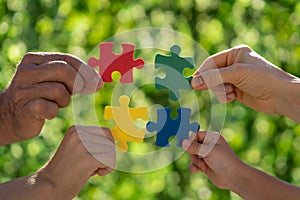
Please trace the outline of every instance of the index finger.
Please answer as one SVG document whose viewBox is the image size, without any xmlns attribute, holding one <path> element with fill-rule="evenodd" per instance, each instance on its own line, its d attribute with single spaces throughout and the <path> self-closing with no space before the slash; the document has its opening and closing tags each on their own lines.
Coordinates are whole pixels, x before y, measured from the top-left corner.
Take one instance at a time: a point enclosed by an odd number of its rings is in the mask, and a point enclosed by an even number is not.
<svg viewBox="0 0 300 200">
<path fill-rule="evenodd" d="M 20 63 L 22 65 L 28 65 L 32 64 L 39 65 L 46 63 L 48 63 L 54 61 L 64 61 L 77 71 L 80 78 L 84 80 L 84 85 L 79 93 L 83 94 L 87 94 L 92 93 L 98 90 L 102 87 L 103 83 L 101 78 L 97 72 L 94 69 L 78 58 L 74 56 L 69 54 L 59 53 L 27 53 L 23 58 Z M 76 79 L 74 83 L 76 87 Z M 66 79 L 68 78 L 70 77 L 66 77 Z"/>
<path fill-rule="evenodd" d="M 210 69 L 222 68 L 233 65 L 234 63 L 241 62 L 243 57 L 242 54 L 246 52 L 251 52 L 252 50 L 251 48 L 246 45 L 239 45 L 229 49 L 225 50 L 211 56 L 206 59 L 199 68 L 194 74 L 196 76 L 203 72 L 204 72 Z"/>
<path fill-rule="evenodd" d="M 25 65 L 34 64 L 38 65 L 49 62 L 54 61 L 64 61 L 68 63 L 68 64 L 72 66 L 78 71 L 81 65 L 85 63 L 78 58 L 74 56 L 69 54 L 59 53 L 54 52 L 56 53 L 35 52 L 31 52 L 26 54 L 25 54 L 20 63 L 20 64 Z"/>
</svg>

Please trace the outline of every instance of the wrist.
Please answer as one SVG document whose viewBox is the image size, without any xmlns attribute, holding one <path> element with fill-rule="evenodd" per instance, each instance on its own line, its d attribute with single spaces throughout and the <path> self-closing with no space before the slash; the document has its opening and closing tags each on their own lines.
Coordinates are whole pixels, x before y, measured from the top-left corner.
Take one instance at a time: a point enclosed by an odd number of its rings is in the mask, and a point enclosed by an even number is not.
<svg viewBox="0 0 300 200">
<path fill-rule="evenodd" d="M 0 122 L 1 120 L 0 127 L 0 136 L 1 134 L 0 141 L 0 146 L 3 145 L 9 144 L 16 140 L 16 139 L 13 133 L 13 127 L 11 124 L 15 123 L 14 122 L 11 118 L 13 117 L 11 116 L 12 110 L 10 102 L 9 104 L 9 99 L 6 90 L 0 92 Z"/>
<path fill-rule="evenodd" d="M 241 162 L 238 167 L 236 167 L 233 171 L 232 175 L 229 180 L 228 188 L 227 189 L 234 192 L 239 195 L 241 196 L 241 193 L 243 190 L 244 185 L 249 181 L 249 173 L 251 176 L 251 172 L 250 174 L 249 171 L 252 167 L 249 166 L 245 163 L 241 161 Z"/>
<path fill-rule="evenodd" d="M 53 187 L 51 183 L 46 179 L 38 173 L 33 174 L 33 175 L 20 178 L 12 180 L 2 184 L 0 184 L 0 195 L 1 197 L 5 197 L 5 199 L 21 199 L 25 200 L 40 199 L 49 200 L 56 199 L 53 192 Z"/>
<path fill-rule="evenodd" d="M 43 168 L 38 172 L 40 179 L 40 185 L 45 188 L 44 190 L 49 192 L 49 199 L 63 200 L 68 199 L 72 199 L 72 197 L 68 197 L 67 192 L 62 190 L 64 189 L 62 188 L 61 188 L 52 176 L 52 174 L 48 172 L 45 168 Z"/>
<path fill-rule="evenodd" d="M 277 91 L 278 95 L 280 95 L 276 104 L 276 108 L 277 114 L 283 115 L 288 117 L 294 120 L 299 123 L 300 121 L 300 100 L 299 102 L 300 96 L 300 79 L 295 77 L 294 78 L 284 79 L 282 81 L 282 87 L 277 89 L 279 90 Z"/>
<path fill-rule="evenodd" d="M 70 170 L 70 165 L 68 165 L 68 159 L 64 159 L 60 154 L 60 147 L 59 149 L 49 162 L 41 169 L 40 168 L 39 173 L 43 178 L 52 188 L 52 192 L 55 197 L 57 197 L 52 199 L 62 199 L 64 200 L 69 199 L 73 199 L 77 194 L 89 178 L 92 173 L 88 173 L 91 171 L 83 167 L 85 165 L 85 161 L 77 165 L 76 166 L 72 165 L 72 170 Z M 73 175 L 76 174 L 76 176 Z"/>
<path fill-rule="evenodd" d="M 34 192 L 38 195 L 35 196 L 39 196 L 40 193 L 43 197 L 47 197 L 44 199 L 57 199 L 55 193 L 55 185 L 46 177 L 44 177 L 42 173 L 38 172 L 33 175 L 28 177 L 27 181 L 28 185 L 33 184 L 32 186 L 33 190 L 37 190 Z"/>
</svg>

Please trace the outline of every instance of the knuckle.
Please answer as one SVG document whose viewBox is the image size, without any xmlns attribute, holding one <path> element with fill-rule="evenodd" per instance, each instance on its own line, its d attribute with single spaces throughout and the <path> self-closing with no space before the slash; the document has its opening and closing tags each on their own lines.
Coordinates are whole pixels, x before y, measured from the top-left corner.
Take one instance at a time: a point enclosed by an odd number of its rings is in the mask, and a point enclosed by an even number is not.
<svg viewBox="0 0 300 200">
<path fill-rule="evenodd" d="M 67 61 L 67 60 L 70 56 L 70 54 L 64 53 L 56 53 L 55 56 L 60 57 L 62 61 Z"/>
<path fill-rule="evenodd" d="M 19 80 L 25 79 L 34 75 L 35 76 L 34 70 L 35 72 L 34 66 L 36 65 L 32 62 L 32 58 L 24 59 L 24 57 L 20 63 L 19 63 L 15 72 L 13 80 L 14 79 Z M 31 55 L 27 57 L 32 57 Z"/>
<path fill-rule="evenodd" d="M 253 51 L 248 45 L 242 44 L 243 45 L 239 45 L 234 47 L 230 49 L 232 57 L 234 60 L 234 62 L 244 62 L 246 57 L 250 55 L 249 54 Z"/>
<path fill-rule="evenodd" d="M 64 61 L 65 61 L 71 65 L 73 65 L 79 67 L 76 65 L 80 65 L 84 63 L 78 58 L 71 54 L 65 53 L 63 54 L 62 55 Z"/>
<path fill-rule="evenodd" d="M 15 72 L 14 79 L 24 79 L 26 77 L 30 76 L 30 75 L 32 72 L 32 66 L 34 65 L 19 64 L 17 67 L 16 71 Z"/>
<path fill-rule="evenodd" d="M 15 78 L 19 78 L 19 76 L 23 74 L 23 73 L 27 71 L 28 67 L 27 65 L 20 64 L 19 66 L 18 64 L 15 74 Z"/>
<path fill-rule="evenodd" d="M 86 149 L 80 147 L 83 147 L 80 139 L 78 127 L 76 125 L 72 125 L 67 131 L 65 135 L 64 139 L 67 145 L 71 146 L 75 146 L 79 148 L 76 148 L 76 154 L 81 155 Z"/>
<path fill-rule="evenodd" d="M 249 46 L 245 44 L 241 44 L 241 45 L 236 46 L 231 49 L 234 50 L 241 51 L 244 52 L 248 52 L 253 50 L 249 47 Z"/>
<path fill-rule="evenodd" d="M 240 49 L 242 52 L 250 52 L 253 50 L 247 45 L 242 45 Z"/>
<path fill-rule="evenodd" d="M 78 59 L 76 57 L 70 54 L 66 53 L 64 54 L 63 55 L 63 59 L 67 62 L 71 64 L 75 64 L 72 62 L 74 59 Z"/>
<path fill-rule="evenodd" d="M 22 61 L 30 60 L 34 59 L 33 58 L 36 54 L 37 53 L 29 52 L 27 53 L 23 56 Z"/>
<path fill-rule="evenodd" d="M 247 56 L 249 56 L 250 53 L 254 51 L 248 46 L 246 45 L 241 45 L 240 47 L 236 49 L 235 56 L 236 57 L 238 61 L 242 61 L 242 62 L 246 60 Z"/>
</svg>

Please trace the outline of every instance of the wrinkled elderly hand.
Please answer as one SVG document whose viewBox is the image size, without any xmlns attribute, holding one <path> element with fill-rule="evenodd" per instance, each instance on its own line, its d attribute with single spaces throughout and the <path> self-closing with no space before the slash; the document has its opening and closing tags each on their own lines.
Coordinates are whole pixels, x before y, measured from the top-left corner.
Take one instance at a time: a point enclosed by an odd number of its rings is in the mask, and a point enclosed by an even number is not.
<svg viewBox="0 0 300 200">
<path fill-rule="evenodd" d="M 10 84 L 4 91 L 0 93 L 0 145 L 6 144 L 31 138 L 39 134 L 45 120 L 54 118 L 58 112 L 58 108 L 66 107 L 69 103 L 71 95 L 76 93 L 87 94 L 92 93 L 98 90 L 102 87 L 102 80 L 96 72 L 82 61 L 75 57 L 67 54 L 57 53 L 28 53 L 22 59 L 18 66 L 15 74 Z"/>
<path fill-rule="evenodd" d="M 197 90 L 201 90 L 212 89 L 221 103 L 237 100 L 254 109 L 266 113 L 275 113 L 287 116 L 299 122 L 300 122 L 300 103 L 298 100 L 300 97 L 300 79 L 280 69 L 259 55 L 247 46 L 241 45 L 211 56 L 207 59 L 203 63 L 195 74 L 191 82 L 192 87 Z"/>
</svg>

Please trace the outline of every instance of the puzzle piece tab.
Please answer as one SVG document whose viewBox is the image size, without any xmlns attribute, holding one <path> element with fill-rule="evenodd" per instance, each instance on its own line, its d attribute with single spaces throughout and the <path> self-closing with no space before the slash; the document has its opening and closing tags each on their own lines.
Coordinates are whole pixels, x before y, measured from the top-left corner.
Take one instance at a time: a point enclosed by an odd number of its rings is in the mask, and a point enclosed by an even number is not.
<svg viewBox="0 0 300 200">
<path fill-rule="evenodd" d="M 147 123 L 146 128 L 149 132 L 152 132 L 157 131 L 156 145 L 159 146 L 163 147 L 165 146 L 169 146 L 169 141 L 168 141 L 171 136 L 176 136 L 178 139 L 177 146 L 181 146 L 182 141 L 187 138 L 189 137 L 189 131 L 196 132 L 200 129 L 200 125 L 196 122 L 190 123 L 190 121 L 191 109 L 181 107 L 177 109 L 178 115 L 177 119 L 172 119 L 170 115 L 171 113 L 171 108 L 166 107 L 168 108 L 163 108 L 157 109 L 157 122 L 153 122 L 151 121 Z"/>
<path fill-rule="evenodd" d="M 140 118 L 141 119 L 146 120 L 147 116 L 147 109 L 146 107 L 134 108 L 129 108 L 128 105 L 129 107 L 130 98 L 124 95 L 119 98 L 120 107 L 106 106 L 104 112 L 104 118 L 105 120 L 114 119 L 115 123 L 115 126 L 111 129 L 114 139 L 119 142 L 118 147 L 122 150 L 127 152 L 128 148 L 127 142 L 143 142 L 144 137 L 145 133 L 145 129 L 137 129 L 134 124 L 134 121 Z"/>
<path fill-rule="evenodd" d="M 185 68 L 193 69 L 194 67 L 194 59 L 191 57 L 180 57 L 179 55 L 181 51 L 181 48 L 177 45 L 173 45 L 170 49 L 170 55 L 165 55 L 157 54 L 155 58 L 155 68 L 164 68 L 166 72 L 166 74 L 165 78 L 160 79 L 162 78 L 156 77 L 155 80 L 155 86 L 157 90 L 169 89 L 171 93 L 170 94 L 170 99 L 175 100 L 179 99 L 180 95 L 179 90 L 181 89 L 185 89 L 190 90 L 191 88 L 189 81 L 190 81 L 192 77 L 184 77 L 183 72 Z"/>
<path fill-rule="evenodd" d="M 100 59 L 93 57 L 89 58 L 88 63 L 91 67 L 96 68 L 94 67 L 99 67 L 99 73 L 102 78 L 104 82 L 112 82 L 112 78 L 111 76 L 113 72 L 118 71 L 121 75 L 120 82 L 124 84 L 125 83 L 133 83 L 133 68 L 142 69 L 144 66 L 144 60 L 139 58 L 139 59 L 134 60 L 134 50 L 135 46 L 133 44 L 123 43 L 121 45 L 124 51 L 120 54 L 113 53 L 113 49 L 114 43 L 112 42 L 104 42 L 99 44 L 100 54 Z"/>
</svg>

